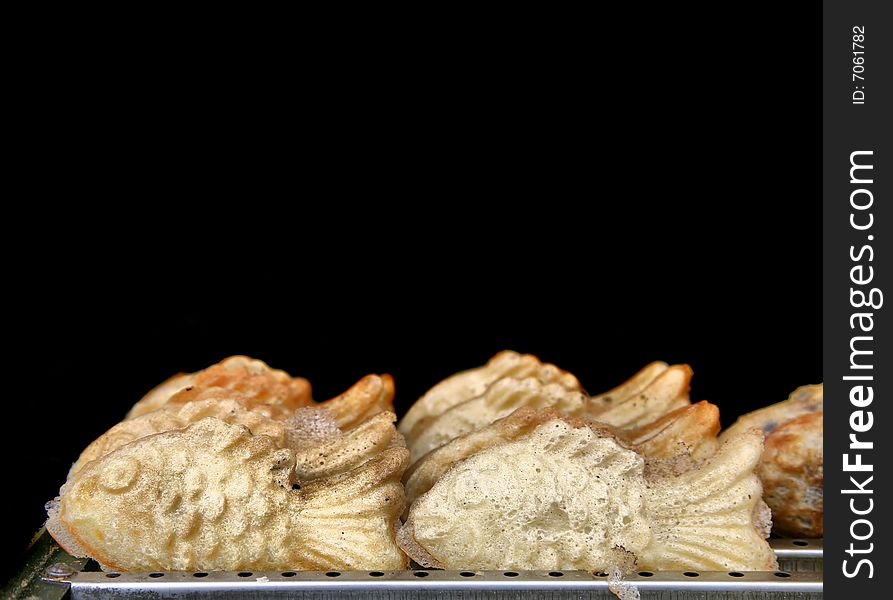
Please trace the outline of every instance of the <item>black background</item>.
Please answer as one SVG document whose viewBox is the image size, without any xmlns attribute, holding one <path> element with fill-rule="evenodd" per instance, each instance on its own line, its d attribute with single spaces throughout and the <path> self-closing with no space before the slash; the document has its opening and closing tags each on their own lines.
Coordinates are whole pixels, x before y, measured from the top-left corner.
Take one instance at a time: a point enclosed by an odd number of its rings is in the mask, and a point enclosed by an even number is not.
<svg viewBox="0 0 893 600">
<path fill-rule="evenodd" d="M 535 354 L 575 373 L 591 393 L 607 390 L 653 359 L 689 363 L 695 371 L 691 399 L 716 402 L 726 425 L 742 412 L 783 399 L 797 386 L 821 381 L 820 33 L 818 9 L 773 8 L 747 16 L 734 9 L 712 14 L 663 9 L 644 24 L 610 19 L 496 20 L 444 34 L 418 30 L 407 38 L 383 37 L 345 49 L 333 42 L 321 54 L 293 48 L 271 64 L 275 41 L 247 59 L 236 45 L 187 46 L 169 55 L 136 52 L 124 61 L 84 40 L 78 60 L 57 55 L 49 77 L 60 77 L 64 101 L 35 98 L 39 134 L 24 145 L 25 163 L 39 161 L 27 214 L 6 224 L 30 233 L 11 256 L 13 309 L 5 317 L 13 351 L 9 459 L 15 485 L 13 522 L 4 542 L 15 554 L 23 549 L 80 450 L 115 422 L 150 388 L 175 372 L 197 370 L 232 354 L 247 354 L 311 380 L 317 400 L 333 396 L 369 372 L 393 374 L 401 412 L 432 384 L 458 370 L 476 366 L 504 347 Z"/>
</svg>

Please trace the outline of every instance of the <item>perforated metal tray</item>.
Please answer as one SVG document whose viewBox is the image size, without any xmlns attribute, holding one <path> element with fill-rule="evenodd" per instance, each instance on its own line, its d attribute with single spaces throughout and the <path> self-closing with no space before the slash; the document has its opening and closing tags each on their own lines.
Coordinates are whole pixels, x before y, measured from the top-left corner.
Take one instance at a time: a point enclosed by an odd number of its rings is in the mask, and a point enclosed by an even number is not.
<svg viewBox="0 0 893 600">
<path fill-rule="evenodd" d="M 823 539 L 769 539 L 770 544 L 775 552 L 781 570 L 790 572 L 809 571 L 816 571 L 821 572 L 823 568 Z"/>
<path fill-rule="evenodd" d="M 52 599 L 195 598 L 371 598 L 385 600 L 436 598 L 440 600 L 479 598 L 501 599 L 550 598 L 556 600 L 571 598 L 615 599 L 607 574 L 582 571 L 441 571 L 436 570 L 323 572 L 226 572 L 108 573 L 92 570 L 85 560 L 72 558 L 59 548 L 45 532 L 35 543 L 19 581 L 4 590 L 3 597 Z M 823 593 L 822 572 L 822 540 L 772 539 L 771 543 L 778 557 L 781 570 L 777 572 L 641 572 L 624 578 L 623 583 L 636 588 L 643 599 L 656 598 L 663 600 L 733 600 L 821 599 Z"/>
<path fill-rule="evenodd" d="M 114 574 L 81 572 L 71 578 L 71 595 L 74 600 L 113 598 L 300 598 L 364 597 L 385 599 L 412 598 L 437 598 L 441 600 L 456 598 L 520 598 L 527 597 L 616 599 L 606 575 L 580 571 L 549 572 L 539 571 L 449 571 L 331 572 L 159 573 L 122 574 L 116 578 Z M 625 578 L 621 584 L 628 589 L 635 587 L 643 598 L 678 599 L 696 598 L 702 600 L 736 598 L 739 591 L 750 600 L 791 598 L 822 599 L 822 574 L 813 572 L 791 573 L 780 572 L 720 573 L 642 572 Z"/>
</svg>

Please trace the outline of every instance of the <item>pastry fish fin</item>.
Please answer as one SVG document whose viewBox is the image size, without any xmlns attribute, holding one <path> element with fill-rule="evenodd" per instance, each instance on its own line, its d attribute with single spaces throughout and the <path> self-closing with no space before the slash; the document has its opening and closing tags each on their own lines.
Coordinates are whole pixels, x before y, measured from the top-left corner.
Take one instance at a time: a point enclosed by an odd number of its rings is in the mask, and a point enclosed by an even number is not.
<svg viewBox="0 0 893 600">
<path fill-rule="evenodd" d="M 341 564 L 343 569 L 404 569 L 408 567 L 408 559 L 396 544 L 396 527 L 404 506 L 404 494 L 401 478 L 409 462 L 409 452 L 405 448 L 395 447 L 384 450 L 376 457 L 351 471 L 301 484 L 300 504 L 296 516 L 295 543 L 301 545 L 302 552 L 316 560 L 321 568 L 328 568 L 332 564 Z"/>
<path fill-rule="evenodd" d="M 390 375 L 367 375 L 342 394 L 329 400 L 319 403 L 318 407 L 328 409 L 340 429 L 344 430 L 356 427 L 377 414 L 383 412 L 394 412 L 393 401 L 395 393 L 393 379 Z"/>
<path fill-rule="evenodd" d="M 758 430 L 751 430 L 730 440 L 707 462 L 678 476 L 653 482 L 649 486 L 647 500 L 653 533 L 651 542 L 640 555 L 639 567 L 660 570 L 700 569 L 705 570 L 773 570 L 777 568 L 775 556 L 764 537 L 766 509 L 761 497 L 761 485 L 754 471 L 763 450 L 762 435 Z"/>
</svg>

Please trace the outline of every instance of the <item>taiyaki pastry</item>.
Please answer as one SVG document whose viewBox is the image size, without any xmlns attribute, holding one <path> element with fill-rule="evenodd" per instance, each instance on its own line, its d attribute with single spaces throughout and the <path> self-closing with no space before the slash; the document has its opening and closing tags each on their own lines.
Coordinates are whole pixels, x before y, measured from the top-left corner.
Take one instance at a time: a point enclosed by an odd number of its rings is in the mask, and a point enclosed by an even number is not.
<svg viewBox="0 0 893 600">
<path fill-rule="evenodd" d="M 585 414 L 587 397 L 584 393 L 569 389 L 557 383 L 544 383 L 535 377 L 521 379 L 506 377 L 494 382 L 479 396 L 455 405 L 429 421 L 424 428 L 407 444 L 414 459 L 422 457 L 430 451 L 457 437 L 487 425 L 498 419 L 503 417 L 522 407 L 537 409 L 552 407 L 568 415 L 578 415 Z"/>
<path fill-rule="evenodd" d="M 823 411 L 803 415 L 787 421 L 766 436 L 765 447 L 757 472 L 763 485 L 765 500 L 772 510 L 774 531 L 779 534 L 795 537 L 823 538 Z"/>
<path fill-rule="evenodd" d="M 244 356 L 233 356 L 196 373 L 175 375 L 153 389 L 131 408 L 126 418 L 130 419 L 155 410 L 169 403 L 179 403 L 212 398 L 238 398 L 248 408 L 259 406 L 265 407 L 271 417 L 288 417 L 295 408 L 311 404 L 311 385 L 305 378 L 292 377 L 284 371 L 271 368 L 262 361 Z"/>
<path fill-rule="evenodd" d="M 494 382 L 479 396 L 454 405 L 439 415 L 425 418 L 413 428 L 414 435 L 407 440 L 413 459 L 417 460 L 428 452 L 452 439 L 486 425 L 522 407 L 537 408 L 553 407 L 565 415 L 589 417 L 611 426 L 632 429 L 646 425 L 675 410 L 689 406 L 689 392 L 692 370 L 686 365 L 668 366 L 664 363 L 652 363 L 626 383 L 606 394 L 592 398 L 581 392 L 557 383 L 544 383 L 536 377 L 523 378 L 505 377 Z"/>
<path fill-rule="evenodd" d="M 680 472 L 713 455 L 719 446 L 716 436 L 720 428 L 719 411 L 715 405 L 702 401 L 693 405 L 681 408 L 644 427 L 626 430 L 611 427 L 606 424 L 584 419 L 575 422 L 588 422 L 591 427 L 597 428 L 617 437 L 627 446 L 652 461 L 646 461 L 646 473 Z M 419 496 L 430 489 L 437 480 L 453 465 L 484 449 L 525 435 L 544 422 L 563 415 L 569 421 L 567 412 L 554 405 L 545 410 L 535 410 L 528 405 L 489 425 L 460 436 L 433 450 L 411 465 L 404 477 L 408 507 Z"/>
<path fill-rule="evenodd" d="M 338 422 L 331 412 L 315 406 L 298 408 L 288 420 L 271 419 L 257 410 L 247 409 L 235 399 L 206 399 L 179 404 L 166 405 L 155 411 L 118 423 L 86 448 L 69 472 L 69 479 L 77 474 L 88 462 L 98 459 L 137 439 L 162 432 L 185 427 L 207 417 L 214 417 L 228 423 L 246 426 L 253 435 L 265 435 L 271 437 L 276 445 L 295 450 L 296 476 L 303 481 L 337 474 L 356 467 L 373 458 L 376 454 L 389 447 L 405 447 L 402 437 L 396 430 L 393 424 L 396 419 L 394 412 L 382 412 L 345 431 L 338 427 Z M 353 418 L 341 420 L 350 423 Z"/>
<path fill-rule="evenodd" d="M 623 383 L 608 391 L 591 397 L 591 402 L 593 410 L 608 408 L 615 404 L 622 402 L 640 393 L 660 375 L 668 369 L 669 365 L 662 361 L 654 361 L 643 368 Z"/>
<path fill-rule="evenodd" d="M 285 446 L 289 427 L 285 422 L 267 417 L 259 411 L 246 408 L 236 400 L 225 398 L 199 400 L 190 402 L 167 404 L 156 410 L 118 423 L 90 444 L 82 453 L 69 472 L 70 478 L 91 461 L 100 458 L 137 439 L 162 432 L 185 427 L 207 417 L 215 417 L 227 423 L 243 425 L 256 435 L 265 435 L 271 437 L 278 446 Z"/>
<path fill-rule="evenodd" d="M 643 426 L 672 411 L 690 405 L 689 393 L 692 371 L 688 365 L 681 364 L 661 368 L 659 373 L 640 389 L 636 390 L 634 385 L 626 388 L 628 395 L 621 394 L 617 387 L 606 395 L 597 396 L 590 400 L 588 414 L 600 421 L 616 427 L 631 428 Z M 662 363 L 653 363 L 632 378 L 643 382 L 640 378 L 643 373 L 652 373 L 658 369 L 652 369 L 653 365 L 662 365 Z"/>
<path fill-rule="evenodd" d="M 638 570 L 771 570 L 777 567 L 775 556 L 767 543 L 769 512 L 761 500 L 760 482 L 753 472 L 762 451 L 762 433 L 752 430 L 729 440 L 711 458 L 696 467 L 675 476 L 646 476 L 645 458 L 603 429 L 581 420 L 557 415 L 544 422 L 516 423 L 520 436 L 488 446 L 453 465 L 423 494 L 412 503 L 407 520 L 398 535 L 399 544 L 419 565 L 451 569 L 531 569 Z"/>
<path fill-rule="evenodd" d="M 670 458 L 682 455 L 690 456 L 692 460 L 699 461 L 710 457 L 719 449 L 719 442 L 717 436 L 721 427 L 719 410 L 717 406 L 706 401 L 701 401 L 694 404 L 680 407 L 652 422 L 637 428 L 614 428 L 614 432 L 638 452 L 647 457 L 663 457 Z"/>
<path fill-rule="evenodd" d="M 395 391 L 393 380 L 390 375 L 368 375 L 355 384 L 345 392 L 335 398 L 314 404 L 314 406 L 327 410 L 333 417 L 339 428 L 346 429 L 355 427 L 377 414 L 384 412 L 394 412 L 393 402 Z"/>
<path fill-rule="evenodd" d="M 405 501 L 400 478 L 410 456 L 406 448 L 388 446 L 357 467 L 319 479 L 304 482 L 297 477 L 295 451 L 278 445 L 271 436 L 252 434 L 246 427 L 209 416 L 186 427 L 139 438 L 86 465 L 62 487 L 60 497 L 48 505 L 47 529 L 65 550 L 76 556 L 91 556 L 104 568 L 124 571 L 332 569 L 403 569 L 409 564 L 395 542 L 395 529 Z"/>
<path fill-rule="evenodd" d="M 794 391 L 787 400 L 756 410 L 741 417 L 730 427 L 720 434 L 720 440 L 727 439 L 751 428 L 757 428 L 766 434 L 765 449 L 757 472 L 763 484 L 765 500 L 772 510 L 774 531 L 780 535 L 799 537 L 823 537 L 823 384 L 803 386 Z"/>
<path fill-rule="evenodd" d="M 290 424 L 295 424 L 286 432 L 287 446 L 295 451 L 295 474 L 300 481 L 307 481 L 331 477 L 354 469 L 373 459 L 377 455 L 391 448 L 405 448 L 405 442 L 394 426 L 396 415 L 392 412 L 377 413 L 364 422 L 344 432 L 337 428 L 320 427 L 319 423 L 328 419 L 334 424 L 332 417 L 323 409 L 308 407 L 297 410 Z M 324 434 L 311 435 L 307 430 L 309 425 Z"/>
<path fill-rule="evenodd" d="M 204 400 L 237 400 L 246 408 L 257 411 L 265 416 L 276 419 L 288 419 L 296 409 L 307 406 L 317 406 L 330 411 L 341 429 L 351 428 L 380 412 L 393 412 L 394 384 L 390 375 L 368 375 L 337 397 L 319 403 L 313 402 L 310 383 L 306 379 L 291 376 L 284 371 L 271 368 L 262 361 L 243 356 L 232 356 L 197 373 L 177 375 L 159 385 L 133 406 L 127 415 L 129 420 L 166 406 Z"/>
<path fill-rule="evenodd" d="M 495 355 L 484 366 L 457 373 L 438 383 L 414 403 L 398 425 L 398 429 L 406 438 L 408 446 L 412 446 L 414 438 L 424 430 L 427 422 L 454 406 L 483 394 L 490 385 L 499 379 L 510 377 L 518 379 L 535 378 L 544 383 L 555 383 L 571 390 L 581 390 L 580 384 L 575 376 L 551 364 L 541 362 L 536 356 L 506 350 Z"/>
<path fill-rule="evenodd" d="M 721 441 L 752 428 L 760 429 L 764 434 L 769 434 L 780 425 L 794 418 L 807 414 L 823 411 L 823 384 L 800 386 L 785 400 L 746 414 L 738 418 L 735 423 L 720 434 Z"/>
</svg>

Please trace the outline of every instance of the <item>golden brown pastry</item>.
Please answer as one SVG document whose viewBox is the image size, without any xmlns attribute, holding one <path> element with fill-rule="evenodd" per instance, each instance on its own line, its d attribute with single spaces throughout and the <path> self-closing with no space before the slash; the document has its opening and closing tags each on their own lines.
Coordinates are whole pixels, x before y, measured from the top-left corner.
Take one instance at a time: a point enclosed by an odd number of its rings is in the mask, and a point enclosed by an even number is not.
<svg viewBox="0 0 893 600">
<path fill-rule="evenodd" d="M 671 457 L 686 454 L 696 461 L 708 458 L 714 454 L 720 446 L 717 438 L 720 428 L 719 408 L 705 400 L 692 405 L 681 407 L 642 427 L 631 429 L 615 429 L 616 434 L 646 457 Z"/>
<path fill-rule="evenodd" d="M 772 431 L 766 438 L 764 452 L 757 472 L 763 484 L 765 500 L 772 510 L 774 531 L 779 534 L 794 537 L 823 538 L 823 411 L 803 415 L 787 421 Z"/>
<path fill-rule="evenodd" d="M 741 417 L 730 427 L 720 434 L 720 441 L 725 440 L 751 428 L 758 429 L 766 434 L 765 449 L 758 471 L 763 484 L 764 496 L 773 513 L 773 531 L 780 535 L 796 537 L 823 537 L 823 384 L 801 386 L 786 400 L 749 413 Z"/>
<path fill-rule="evenodd" d="M 670 367 L 666 362 L 656 361 L 647 365 L 626 381 L 609 391 L 592 397 L 591 406 L 593 412 L 603 410 L 628 399 L 640 393 Z"/>
<path fill-rule="evenodd" d="M 600 396 L 602 403 L 590 402 L 589 415 L 601 422 L 620 428 L 628 428 L 641 427 L 674 410 L 690 405 L 689 393 L 692 370 L 688 365 L 674 365 L 664 369 L 644 387 L 625 397 L 611 391 L 608 396 Z M 613 398 L 611 403 L 604 402 L 604 398 Z M 646 367 L 640 374 L 650 369 Z"/>
<path fill-rule="evenodd" d="M 646 478 L 644 458 L 604 431 L 578 419 L 556 416 L 544 422 L 518 420 L 513 426 L 520 436 L 491 444 L 452 466 L 411 505 L 408 518 L 397 537 L 401 547 L 422 566 L 455 569 L 593 569 L 714 570 L 764 570 L 777 568 L 774 555 L 764 538 L 768 513 L 760 499 L 760 485 L 754 470 L 762 450 L 762 434 L 750 431 L 729 441 L 705 464 L 674 477 Z"/>
<path fill-rule="evenodd" d="M 359 425 L 344 432 L 337 430 L 315 438 L 306 434 L 306 426 L 288 429 L 287 436 L 289 442 L 287 446 L 295 451 L 295 474 L 300 481 L 307 481 L 329 477 L 349 471 L 363 464 L 389 448 L 405 448 L 404 440 L 393 425 L 397 417 L 391 412 L 381 412 Z M 296 410 L 295 419 L 317 421 L 316 413 L 324 412 L 317 408 L 305 408 Z"/>
<path fill-rule="evenodd" d="M 430 415 L 418 421 L 412 429 L 413 435 L 407 440 L 414 461 L 418 460 L 428 452 L 459 436 L 489 424 L 521 407 L 538 408 L 553 407 L 564 415 L 593 418 L 614 427 L 634 429 L 650 423 L 668 413 L 688 406 L 690 402 L 688 394 L 692 372 L 687 365 L 668 366 L 657 362 L 647 366 L 626 383 L 605 394 L 591 398 L 581 392 L 557 383 L 545 383 L 535 377 L 523 378 L 504 377 L 489 385 L 481 395 L 454 405 L 438 415 Z"/>
<path fill-rule="evenodd" d="M 541 410 L 525 407 L 517 410 L 510 415 L 491 424 L 458 437 L 424 455 L 421 459 L 412 464 L 406 472 L 404 478 L 408 508 L 416 498 L 429 490 L 439 478 L 455 464 L 480 451 L 503 442 L 509 441 L 528 433 L 544 422 L 558 417 L 559 413 L 552 409 Z"/>
<path fill-rule="evenodd" d="M 343 394 L 329 400 L 314 404 L 315 407 L 326 409 L 333 417 L 339 428 L 346 429 L 355 427 L 377 414 L 384 412 L 394 412 L 393 401 L 395 392 L 393 380 L 390 375 L 369 375 L 363 378 Z"/>
<path fill-rule="evenodd" d="M 785 400 L 746 414 L 738 418 L 735 423 L 720 434 L 721 441 L 737 435 L 751 428 L 757 428 L 767 435 L 776 428 L 787 421 L 802 415 L 816 412 L 823 411 L 823 384 L 803 386 L 797 389 Z"/>
<path fill-rule="evenodd" d="M 571 390 L 582 390 L 578 381 L 571 373 L 566 372 L 551 364 L 542 362 L 534 355 L 523 355 L 507 350 L 499 353 L 490 359 L 486 365 L 455 374 L 437 384 L 413 404 L 399 423 L 398 429 L 405 436 L 408 446 L 412 447 L 415 439 L 425 429 L 427 422 L 454 406 L 483 394 L 490 385 L 499 379 L 510 377 L 518 379 L 535 378 L 544 383 L 556 383 Z"/>
<path fill-rule="evenodd" d="M 289 416 L 294 409 L 311 404 L 311 388 L 308 380 L 298 377 L 292 378 L 288 373 L 271 368 L 262 361 L 243 356 L 233 356 L 196 373 L 177 375 L 160 384 L 132 407 L 126 418 L 130 419 L 155 410 L 169 403 L 180 403 L 213 398 L 235 398 L 248 408 L 263 408 L 271 418 L 283 418 Z"/>
<path fill-rule="evenodd" d="M 259 411 L 247 409 L 237 401 L 232 399 L 207 399 L 187 403 L 166 405 L 157 410 L 118 423 L 89 445 L 82 453 L 69 472 L 69 478 L 73 476 L 91 461 L 100 458 L 137 439 L 150 435 L 185 427 L 207 417 L 215 417 L 227 423 L 243 425 L 256 435 L 265 435 L 271 437 L 278 446 L 285 446 L 288 427 L 284 422 L 266 417 Z"/>
<path fill-rule="evenodd" d="M 368 375 L 337 397 L 318 403 L 312 401 L 310 384 L 306 379 L 290 376 L 284 371 L 272 369 L 262 361 L 243 356 L 232 356 L 197 373 L 177 375 L 159 385 L 136 404 L 126 416 L 129 420 L 167 406 L 207 400 L 236 400 L 246 408 L 273 419 L 288 419 L 296 409 L 307 406 L 323 407 L 330 412 L 340 429 L 351 429 L 374 415 L 383 412 L 393 412 L 394 384 L 390 375 Z"/>
<path fill-rule="evenodd" d="M 48 530 L 64 549 L 75 556 L 92 556 L 106 569 L 148 571 L 155 570 L 402 569 L 408 562 L 394 541 L 395 527 L 403 507 L 403 489 L 399 480 L 410 458 L 405 448 L 388 448 L 354 469 L 310 482 L 299 482 L 295 475 L 295 452 L 262 435 L 253 435 L 244 427 L 210 417 L 181 429 L 140 438 L 86 465 L 63 487 L 60 498 L 49 506 Z"/>
<path fill-rule="evenodd" d="M 391 446 L 406 446 L 394 426 L 395 416 L 392 410 L 393 384 L 390 377 L 370 375 L 364 378 L 345 393 L 331 400 L 296 409 L 288 419 L 272 419 L 266 405 L 251 405 L 248 409 L 239 394 L 219 387 L 202 399 L 183 403 L 171 402 L 154 411 L 120 422 L 88 446 L 68 473 L 70 478 L 88 462 L 101 457 L 137 439 L 154 434 L 185 427 L 206 417 L 216 417 L 228 423 L 244 425 L 254 434 L 271 436 L 278 446 L 291 448 L 297 452 L 298 464 L 303 464 L 301 456 L 312 451 L 316 455 L 314 471 L 331 475 L 335 458 L 344 464 L 356 466 L 361 459 L 367 460 L 383 448 Z"/>
<path fill-rule="evenodd" d="M 424 430 L 414 437 L 408 446 L 414 459 L 422 457 L 430 451 L 457 437 L 485 426 L 500 418 L 507 416 L 517 409 L 523 407 L 535 409 L 553 407 L 557 410 L 569 415 L 581 415 L 585 413 L 587 405 L 587 396 L 581 392 L 572 390 L 556 383 L 547 384 L 534 377 L 519 379 L 507 377 L 495 381 L 479 396 L 455 405 L 441 414 L 430 419 Z"/>
<path fill-rule="evenodd" d="M 681 408 L 642 428 L 623 430 L 589 419 L 572 417 L 564 410 L 554 405 L 544 410 L 524 407 L 491 424 L 458 437 L 431 451 L 410 466 L 404 477 L 408 507 L 419 496 L 428 491 L 441 476 L 455 464 L 482 450 L 527 434 L 534 428 L 549 420 L 561 417 L 574 424 L 586 423 L 590 426 L 615 436 L 636 452 L 650 459 L 667 459 L 648 464 L 650 473 L 684 470 L 713 455 L 719 446 L 716 436 L 720 426 L 718 409 L 705 400 L 694 405 Z"/>
</svg>

